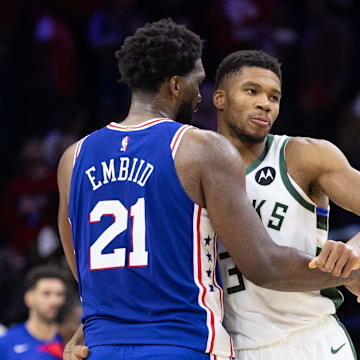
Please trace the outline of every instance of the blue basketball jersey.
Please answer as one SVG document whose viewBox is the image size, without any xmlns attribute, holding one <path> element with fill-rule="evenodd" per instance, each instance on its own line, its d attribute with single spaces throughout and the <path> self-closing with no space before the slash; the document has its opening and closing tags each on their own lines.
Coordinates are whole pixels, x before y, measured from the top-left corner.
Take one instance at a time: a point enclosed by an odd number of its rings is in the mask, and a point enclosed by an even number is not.
<svg viewBox="0 0 360 360">
<path fill-rule="evenodd" d="M 153 119 L 136 126 L 129 127 L 113 123 L 91 134 L 79 142 L 75 152 L 69 204 L 69 217 L 71 225 L 79 279 L 79 287 L 84 314 L 82 320 L 84 325 L 85 341 L 87 345 L 171 345 L 185 347 L 214 355 L 231 357 L 233 352 L 231 339 L 222 325 L 223 313 L 223 292 L 217 281 L 216 256 L 216 238 L 205 209 L 192 202 L 184 191 L 177 176 L 174 164 L 174 158 L 182 137 L 191 126 L 180 124 L 169 119 Z"/>
<path fill-rule="evenodd" d="M 27 330 L 25 323 L 23 323 L 9 329 L 7 333 L 4 336 L 0 337 L 0 359 L 5 360 L 19 360 L 23 359 L 30 360 L 51 360 L 62 359 L 63 350 L 62 345 L 62 341 L 59 335 L 55 335 L 54 339 L 50 341 L 44 341 L 34 338 Z"/>
</svg>

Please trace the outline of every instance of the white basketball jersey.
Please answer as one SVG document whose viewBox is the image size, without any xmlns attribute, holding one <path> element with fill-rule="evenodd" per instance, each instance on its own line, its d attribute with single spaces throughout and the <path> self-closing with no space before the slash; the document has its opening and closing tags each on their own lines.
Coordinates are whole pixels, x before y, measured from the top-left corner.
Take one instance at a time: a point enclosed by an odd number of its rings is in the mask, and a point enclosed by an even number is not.
<svg viewBox="0 0 360 360">
<path fill-rule="evenodd" d="M 242 276 L 222 244 L 219 242 L 219 261 L 224 291 L 225 311 L 224 325 L 233 338 L 235 349 L 247 349 L 256 348 L 274 343 L 283 340 L 292 332 L 310 327 L 316 323 L 327 314 L 333 314 L 342 301 L 342 295 L 335 289 L 328 289 L 324 291 L 298 292 L 282 292 L 266 289 L 255 285 Z M 327 239 L 328 227 L 328 209 L 317 208 L 315 204 L 290 177 L 287 171 L 285 160 L 285 146 L 290 138 L 286 136 L 268 135 L 265 149 L 261 156 L 246 169 L 246 182 L 248 196 L 272 239 L 278 244 L 295 248 L 314 256 Z"/>
</svg>

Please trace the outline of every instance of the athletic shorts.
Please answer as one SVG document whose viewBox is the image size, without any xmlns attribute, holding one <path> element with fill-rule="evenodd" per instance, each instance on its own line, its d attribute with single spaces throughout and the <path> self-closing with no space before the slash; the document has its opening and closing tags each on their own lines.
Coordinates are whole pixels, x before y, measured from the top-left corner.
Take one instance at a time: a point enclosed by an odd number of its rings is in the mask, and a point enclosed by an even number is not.
<svg viewBox="0 0 360 360">
<path fill-rule="evenodd" d="M 101 346 L 95 346 L 90 348 L 90 354 L 87 360 L 232 360 L 228 357 L 226 358 L 203 353 L 183 347 L 158 345 L 138 345 L 134 346 L 120 345 L 105 345 Z"/>
<path fill-rule="evenodd" d="M 352 360 L 357 359 L 353 344 L 344 326 L 340 322 L 336 316 L 328 316 L 318 325 L 310 329 L 303 330 L 289 335 L 287 339 L 271 345 L 251 350 L 241 350 L 235 349 L 236 360 L 315 360 Z"/>
</svg>

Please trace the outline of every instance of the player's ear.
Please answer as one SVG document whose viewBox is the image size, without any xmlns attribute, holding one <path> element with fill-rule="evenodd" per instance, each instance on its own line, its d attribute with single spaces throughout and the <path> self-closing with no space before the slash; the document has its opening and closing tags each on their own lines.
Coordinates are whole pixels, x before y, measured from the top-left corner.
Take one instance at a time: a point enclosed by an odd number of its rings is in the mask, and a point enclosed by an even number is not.
<svg viewBox="0 0 360 360">
<path fill-rule="evenodd" d="M 218 110 L 223 110 L 224 108 L 225 98 L 225 94 L 224 90 L 218 89 L 214 92 L 213 97 L 213 102 L 215 106 Z"/>
<path fill-rule="evenodd" d="M 29 308 L 31 308 L 32 302 L 32 292 L 30 291 L 26 291 L 24 295 L 24 299 L 25 305 Z"/>
<path fill-rule="evenodd" d="M 173 95 L 177 97 L 179 95 L 180 87 L 180 77 L 176 75 L 176 76 L 171 77 L 169 82 L 170 86 L 170 90 Z"/>
</svg>

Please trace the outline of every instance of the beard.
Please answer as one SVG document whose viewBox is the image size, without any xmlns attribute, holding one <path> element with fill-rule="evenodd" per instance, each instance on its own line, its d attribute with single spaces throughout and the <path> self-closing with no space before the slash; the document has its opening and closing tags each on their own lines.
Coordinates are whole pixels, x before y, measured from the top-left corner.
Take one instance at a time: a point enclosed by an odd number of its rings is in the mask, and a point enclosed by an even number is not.
<svg viewBox="0 0 360 360">
<path fill-rule="evenodd" d="M 49 315 L 45 313 L 41 312 L 41 314 L 39 311 L 38 315 L 38 319 L 42 320 L 40 321 L 42 322 L 49 325 L 56 323 L 56 322 L 58 315 L 57 313 L 55 316 Z"/>
<path fill-rule="evenodd" d="M 193 107 L 192 102 L 188 100 L 184 100 L 179 106 L 176 113 L 175 120 L 183 124 L 190 124 L 192 120 L 193 111 Z"/>
<path fill-rule="evenodd" d="M 255 144 L 263 142 L 267 135 L 259 136 L 252 135 L 247 132 L 245 128 L 242 127 L 235 124 L 230 124 L 230 129 L 233 134 L 237 138 L 241 141 L 246 143 Z"/>
</svg>

